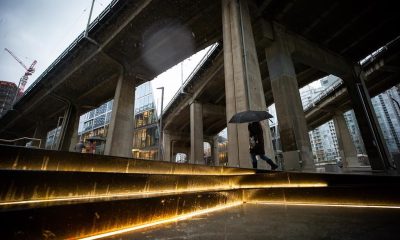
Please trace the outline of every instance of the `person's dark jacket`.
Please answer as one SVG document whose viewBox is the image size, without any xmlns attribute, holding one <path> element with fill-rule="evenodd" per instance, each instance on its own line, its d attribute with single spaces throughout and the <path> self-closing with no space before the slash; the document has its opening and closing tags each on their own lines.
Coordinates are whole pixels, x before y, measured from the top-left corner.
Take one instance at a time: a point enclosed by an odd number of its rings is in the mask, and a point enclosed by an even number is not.
<svg viewBox="0 0 400 240">
<path fill-rule="evenodd" d="M 251 122 L 253 123 L 249 123 L 248 127 L 249 133 L 250 138 L 253 137 L 255 141 L 255 145 L 254 147 L 250 147 L 250 153 L 258 155 L 264 155 L 265 153 L 264 146 L 263 131 L 260 123 L 258 122 Z"/>
</svg>

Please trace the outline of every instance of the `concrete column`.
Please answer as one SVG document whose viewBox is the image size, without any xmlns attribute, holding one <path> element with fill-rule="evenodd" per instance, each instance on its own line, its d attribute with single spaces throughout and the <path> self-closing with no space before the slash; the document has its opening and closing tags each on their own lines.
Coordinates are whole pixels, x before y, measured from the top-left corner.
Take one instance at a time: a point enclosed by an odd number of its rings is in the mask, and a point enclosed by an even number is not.
<svg viewBox="0 0 400 240">
<path fill-rule="evenodd" d="M 219 148 L 218 135 L 214 136 L 213 139 L 212 143 L 213 143 L 211 147 L 212 147 L 212 155 L 214 162 L 215 166 L 219 166 Z"/>
<path fill-rule="evenodd" d="M 81 116 L 79 109 L 76 114 L 74 119 L 71 119 L 73 127 L 71 130 L 72 132 L 70 142 L 69 151 L 73 152 L 74 150 L 75 152 L 75 146 L 78 142 L 79 141 L 79 137 L 78 132 L 79 126 L 80 114 Z"/>
<path fill-rule="evenodd" d="M 163 149 L 164 153 L 163 157 L 163 161 L 171 162 L 171 157 L 173 154 L 172 143 L 171 145 L 172 140 L 171 139 L 171 135 L 165 131 L 163 131 Z"/>
<path fill-rule="evenodd" d="M 48 129 L 45 123 L 40 121 L 38 122 L 37 122 L 35 130 L 33 136 L 33 138 L 39 139 L 41 140 L 40 145 L 40 146 L 36 144 L 35 146 L 37 146 L 44 149 L 46 144 L 47 137 L 48 131 Z"/>
<path fill-rule="evenodd" d="M 343 167 L 347 168 L 350 167 L 359 167 L 360 165 L 358 162 L 357 153 L 356 148 L 351 138 L 351 136 L 344 117 L 342 112 L 336 112 L 334 117 L 333 120 L 339 147 L 340 156 L 343 164 Z"/>
<path fill-rule="evenodd" d="M 175 153 L 173 153 L 171 158 L 171 162 L 176 162 L 176 158 L 177 154 Z"/>
<path fill-rule="evenodd" d="M 135 85 L 136 79 L 121 71 L 118 81 L 116 89 L 113 103 L 113 107 L 107 138 L 105 149 L 105 155 L 119 156 L 124 157 L 132 157 L 133 136 L 134 124 L 134 103 Z"/>
<path fill-rule="evenodd" d="M 277 27 L 274 40 L 266 50 L 266 55 L 273 95 L 276 107 L 283 153 L 285 169 L 290 170 L 296 170 L 305 169 L 309 170 L 314 169 L 314 165 L 310 141 L 304 113 L 299 92 L 294 65 L 286 42 L 284 30 Z"/>
<path fill-rule="evenodd" d="M 69 108 L 66 111 L 64 115 L 63 122 L 61 129 L 59 145 L 57 149 L 65 151 L 70 151 L 70 147 L 73 134 L 74 135 L 76 120 L 77 119 L 78 123 L 76 124 L 79 124 L 79 116 L 78 112 L 77 107 L 71 104 L 70 104 Z M 76 126 L 76 132 L 78 127 L 79 126 Z"/>
<path fill-rule="evenodd" d="M 192 102 L 190 105 L 190 114 L 191 144 L 191 148 L 190 150 L 191 154 L 190 163 L 200 164 L 204 164 L 204 148 L 203 141 L 204 143 L 203 132 L 203 121 L 202 104 L 198 102 Z"/>
<path fill-rule="evenodd" d="M 258 60 L 256 51 L 249 12 L 246 0 L 222 0 L 223 32 L 225 84 L 226 102 L 226 111 L 227 123 L 235 113 L 249 110 L 266 110 L 266 106 Z M 249 142 L 247 124 L 227 124 L 228 136 L 228 166 L 251 167 L 251 163 L 249 153 Z M 264 142 L 272 141 L 264 131 L 265 137 Z"/>
<path fill-rule="evenodd" d="M 346 75 L 342 77 L 346 86 L 348 92 L 351 99 L 353 108 L 368 156 L 372 170 L 386 170 L 391 168 L 391 157 L 381 130 L 374 110 L 371 101 L 368 91 L 365 85 L 364 74 L 359 67 L 356 66 L 352 76 Z"/>
</svg>

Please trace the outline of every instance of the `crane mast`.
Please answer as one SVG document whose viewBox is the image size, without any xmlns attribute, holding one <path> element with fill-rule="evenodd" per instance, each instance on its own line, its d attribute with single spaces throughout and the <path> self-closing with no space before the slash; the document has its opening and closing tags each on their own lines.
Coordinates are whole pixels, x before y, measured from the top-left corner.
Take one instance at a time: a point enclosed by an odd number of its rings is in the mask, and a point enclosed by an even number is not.
<svg viewBox="0 0 400 240">
<path fill-rule="evenodd" d="M 11 51 L 9 49 L 5 48 L 5 50 L 26 70 L 24 74 L 20 79 L 16 94 L 15 93 L 14 101 L 15 103 L 16 98 L 22 95 L 24 91 L 26 83 L 27 83 L 28 79 L 28 77 L 34 73 L 35 71 L 34 65 L 35 66 L 37 62 L 35 59 L 33 62 L 30 66 L 29 68 Z"/>
</svg>

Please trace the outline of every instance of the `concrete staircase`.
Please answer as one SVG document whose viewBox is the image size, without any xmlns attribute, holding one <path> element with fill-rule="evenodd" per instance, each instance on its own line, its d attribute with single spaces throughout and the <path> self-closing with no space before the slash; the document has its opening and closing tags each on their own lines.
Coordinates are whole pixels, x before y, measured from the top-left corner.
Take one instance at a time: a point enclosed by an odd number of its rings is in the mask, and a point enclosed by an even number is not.
<svg viewBox="0 0 400 240">
<path fill-rule="evenodd" d="M 216 167 L 188 164 L 181 164 L 96 155 L 44 150 L 0 145 L 0 217 L 3 239 L 94 239 L 120 232 L 136 230 L 149 226 L 184 219 L 196 215 L 249 203 L 282 204 L 357 205 L 373 207 L 400 207 L 400 178 L 388 176 L 322 174 L 308 173 L 255 171 L 251 169 Z"/>
</svg>

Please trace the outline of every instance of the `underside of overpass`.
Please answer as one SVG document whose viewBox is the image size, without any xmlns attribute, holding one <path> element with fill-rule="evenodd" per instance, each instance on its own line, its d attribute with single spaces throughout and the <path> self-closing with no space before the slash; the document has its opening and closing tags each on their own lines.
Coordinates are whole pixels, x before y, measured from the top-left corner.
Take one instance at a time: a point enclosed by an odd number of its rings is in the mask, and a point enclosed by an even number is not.
<svg viewBox="0 0 400 240">
<path fill-rule="evenodd" d="M 50 129 L 55 126 L 55 122 L 72 105 L 78 113 L 83 113 L 114 97 L 119 76 L 123 73 L 135 81 L 135 85 L 150 80 L 170 67 L 199 50 L 216 42 L 222 44 L 222 10 L 220 2 L 210 1 L 193 2 L 183 0 L 171 2 L 146 0 L 133 2 L 113 1 L 103 14 L 91 24 L 87 37 L 83 33 L 33 85 L 11 111 L 3 117 L 0 132 L 2 137 L 32 135 L 38 122 L 42 122 Z M 342 71 L 339 62 L 353 65 L 397 37 L 399 33 L 396 23 L 400 20 L 392 2 L 358 1 L 347 2 L 337 1 L 270 1 L 248 1 L 249 12 L 266 104 L 274 102 L 266 51 L 276 39 L 276 33 L 278 28 L 283 30 L 293 43 L 294 50 L 291 54 L 299 88 L 329 73 Z M 210 68 L 204 73 L 208 81 L 202 86 L 187 85 L 186 101 L 204 103 L 204 114 L 209 117 L 204 118 L 205 136 L 211 136 L 222 129 L 226 123 L 223 119 L 223 106 L 227 104 L 224 95 L 224 85 L 220 83 L 225 79 L 223 54 L 219 53 L 210 64 Z M 181 123 L 165 122 L 166 129 L 187 133 L 190 127 L 187 120 Z M 180 115 L 187 116 L 189 111 L 185 106 L 173 110 Z M 323 55 L 329 56 L 321 62 L 317 59 Z M 385 72 L 393 72 L 394 68 L 389 66 Z M 328 69 L 325 61 L 331 61 Z M 334 60 L 338 60 L 337 66 L 333 65 Z M 351 80 L 346 80 L 348 84 L 352 85 Z"/>
</svg>

